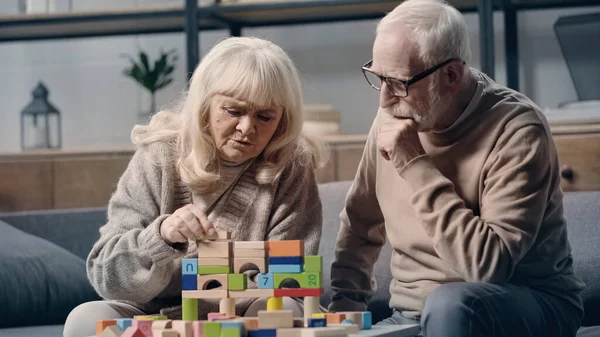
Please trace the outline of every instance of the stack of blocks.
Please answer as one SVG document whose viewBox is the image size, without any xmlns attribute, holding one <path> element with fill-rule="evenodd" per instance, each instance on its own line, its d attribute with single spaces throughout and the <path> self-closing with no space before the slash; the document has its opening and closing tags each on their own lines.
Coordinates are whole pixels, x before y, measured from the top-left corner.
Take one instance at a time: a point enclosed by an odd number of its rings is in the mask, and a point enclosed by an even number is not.
<svg viewBox="0 0 600 337">
<path fill-rule="evenodd" d="M 169 320 L 163 316 L 137 316 L 132 319 L 106 320 L 97 322 L 97 336 L 106 337 L 300 337 L 394 336 L 399 330 L 393 327 L 371 329 L 371 312 L 319 313 L 319 298 L 323 294 L 322 281 L 322 256 L 304 256 L 304 243 L 300 240 L 276 241 L 232 242 L 230 233 L 218 232 L 213 236 L 197 242 L 198 248 L 198 258 L 182 260 L 182 297 L 183 315 L 182 320 Z M 257 317 L 250 318 L 235 316 L 235 299 L 239 297 L 267 297 L 267 310 L 259 311 Z M 221 299 L 219 313 L 210 313 L 207 320 L 198 320 L 198 299 L 215 298 Z M 282 310 L 282 300 L 284 296 L 304 298 L 304 318 L 294 318 L 292 310 Z M 242 268 L 248 265 L 254 265 L 261 271 L 256 277 L 258 289 L 248 289 L 248 279 Z M 280 289 L 283 282 L 290 279 L 295 280 L 301 287 Z M 220 284 L 219 288 L 209 289 L 214 280 Z"/>
</svg>

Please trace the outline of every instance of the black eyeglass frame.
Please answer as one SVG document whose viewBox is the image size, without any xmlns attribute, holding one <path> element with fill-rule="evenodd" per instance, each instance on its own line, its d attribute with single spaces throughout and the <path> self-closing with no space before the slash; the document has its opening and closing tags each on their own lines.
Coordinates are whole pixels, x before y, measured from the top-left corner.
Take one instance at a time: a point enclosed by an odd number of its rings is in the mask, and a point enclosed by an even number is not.
<svg viewBox="0 0 600 337">
<path fill-rule="evenodd" d="M 454 61 L 461 61 L 463 65 L 466 63 L 459 58 L 451 58 L 434 66 L 418 74 L 407 80 L 397 79 L 397 78 L 380 75 L 374 72 L 369 68 L 372 64 L 373 60 L 372 59 L 366 63 L 361 67 L 364 77 L 371 87 L 378 91 L 381 91 L 381 87 L 378 87 L 373 84 L 369 80 L 367 76 L 367 72 L 376 76 L 381 80 L 381 84 L 385 82 L 389 90 L 397 97 L 404 98 L 408 96 L 408 92 L 409 86 L 425 78 L 433 73 L 442 67 Z M 405 91 L 406 95 L 400 95 L 393 90 L 393 86 L 387 81 L 391 81 L 404 84 Z"/>
</svg>

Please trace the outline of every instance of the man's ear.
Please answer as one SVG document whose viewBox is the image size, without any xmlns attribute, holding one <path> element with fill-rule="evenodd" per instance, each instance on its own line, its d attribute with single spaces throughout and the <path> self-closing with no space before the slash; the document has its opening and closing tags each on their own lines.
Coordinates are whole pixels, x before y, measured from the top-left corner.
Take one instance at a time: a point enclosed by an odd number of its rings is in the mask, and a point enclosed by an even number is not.
<svg viewBox="0 0 600 337">
<path fill-rule="evenodd" d="M 457 92 L 460 88 L 463 79 L 464 73 L 464 64 L 459 61 L 453 61 L 444 67 L 443 74 L 443 80 L 444 84 L 450 91 Z"/>
</svg>

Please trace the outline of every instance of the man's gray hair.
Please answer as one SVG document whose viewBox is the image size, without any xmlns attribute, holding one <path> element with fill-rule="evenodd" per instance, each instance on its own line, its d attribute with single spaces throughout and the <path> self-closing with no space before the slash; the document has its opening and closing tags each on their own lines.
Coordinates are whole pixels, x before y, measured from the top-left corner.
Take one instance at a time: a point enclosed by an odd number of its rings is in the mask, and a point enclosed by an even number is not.
<svg viewBox="0 0 600 337">
<path fill-rule="evenodd" d="M 468 64 L 471 60 L 471 53 L 468 28 L 463 16 L 458 10 L 443 1 L 433 0 L 406 0 L 398 6 L 381 20 L 377 28 L 377 35 L 385 28 L 387 30 L 396 27 L 406 27 L 412 32 L 410 39 L 419 47 L 419 56 L 427 68 L 451 58 L 459 58 Z"/>
</svg>

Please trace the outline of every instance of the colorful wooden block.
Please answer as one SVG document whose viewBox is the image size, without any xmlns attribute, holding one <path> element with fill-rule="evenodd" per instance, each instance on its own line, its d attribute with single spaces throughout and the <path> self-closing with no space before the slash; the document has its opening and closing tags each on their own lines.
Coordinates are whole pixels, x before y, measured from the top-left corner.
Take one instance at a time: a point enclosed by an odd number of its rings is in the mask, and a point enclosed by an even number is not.
<svg viewBox="0 0 600 337">
<path fill-rule="evenodd" d="M 326 319 L 322 318 L 308 318 L 308 327 L 325 327 L 326 325 Z"/>
<path fill-rule="evenodd" d="M 321 272 L 322 274 L 322 256 L 305 256 L 304 259 L 304 271 L 307 272 Z"/>
<path fill-rule="evenodd" d="M 326 320 L 328 325 L 331 324 L 339 324 L 346 318 L 345 314 L 335 313 L 328 313 L 326 316 Z"/>
<path fill-rule="evenodd" d="M 345 319 L 345 320 L 349 320 L 351 323 L 356 324 L 360 327 L 361 331 L 363 329 L 362 318 L 362 312 L 339 312 L 340 314 L 344 314 L 346 318 Z M 344 321 L 341 322 L 344 323 Z"/>
<path fill-rule="evenodd" d="M 172 320 L 167 319 L 167 320 L 154 320 L 151 327 L 153 331 L 157 330 L 161 330 L 168 329 L 172 328 Z"/>
<path fill-rule="evenodd" d="M 116 320 L 99 320 L 97 321 L 96 322 L 96 336 L 100 336 L 105 329 L 106 328 L 110 326 L 116 325 Z"/>
<path fill-rule="evenodd" d="M 283 241 L 268 241 L 269 257 L 279 257 L 300 256 L 304 256 L 304 244 L 303 240 L 287 240 Z"/>
<path fill-rule="evenodd" d="M 192 275 L 188 274 L 184 274 L 183 276 L 182 274 L 182 290 L 198 290 L 197 276 L 199 276 L 196 274 Z"/>
<path fill-rule="evenodd" d="M 232 257 L 232 246 L 233 248 L 232 242 L 224 241 L 226 242 L 216 241 L 197 241 L 198 251 L 198 258 L 221 257 Z"/>
<path fill-rule="evenodd" d="M 119 337 L 122 335 L 122 331 L 120 329 L 117 325 L 113 325 L 106 327 L 103 332 L 98 336 L 102 337 Z"/>
<path fill-rule="evenodd" d="M 298 264 L 302 265 L 304 262 L 304 258 L 301 256 L 276 256 L 274 257 L 269 257 L 269 265 L 278 264 L 285 264 L 298 265 Z"/>
<path fill-rule="evenodd" d="M 205 240 L 213 241 L 216 240 L 230 240 L 231 238 L 231 234 L 230 232 L 217 230 L 214 234 L 210 235 L 205 235 L 200 239 Z"/>
<path fill-rule="evenodd" d="M 262 249 L 234 249 L 234 257 L 266 257 L 267 255 L 267 251 Z"/>
<path fill-rule="evenodd" d="M 309 296 L 305 296 L 304 299 L 303 312 L 303 316 L 305 319 L 305 326 L 309 327 L 308 326 L 308 322 L 307 320 L 312 317 L 313 313 L 319 313 L 320 311 L 320 297 Z"/>
<path fill-rule="evenodd" d="M 234 320 L 241 322 L 243 324 L 246 331 L 253 329 L 258 329 L 258 322 L 259 322 L 258 318 L 254 317 L 241 317 Z"/>
<path fill-rule="evenodd" d="M 257 285 L 259 289 L 273 289 L 274 287 L 274 277 L 272 273 L 267 273 L 265 274 L 258 274 L 257 279 Z"/>
<path fill-rule="evenodd" d="M 305 327 L 304 320 L 302 317 L 295 317 L 294 320 L 294 327 L 297 328 L 297 327 L 300 328 Z"/>
<path fill-rule="evenodd" d="M 244 326 L 241 322 L 229 321 L 225 321 L 221 323 L 221 337 L 243 337 L 244 331 Z"/>
<path fill-rule="evenodd" d="M 198 272 L 198 259 L 194 258 L 184 258 L 186 259 L 182 259 L 182 274 L 185 275 L 196 275 Z"/>
<path fill-rule="evenodd" d="M 320 319 L 325 319 L 327 314 L 328 313 L 313 313 L 311 317 L 313 318 Z"/>
<path fill-rule="evenodd" d="M 274 289 L 274 295 L 278 297 L 296 297 L 317 296 L 323 296 L 323 288 L 316 288 L 312 289 L 302 288 L 287 288 L 285 289 Z"/>
<path fill-rule="evenodd" d="M 135 320 L 141 321 L 144 320 L 150 320 L 150 321 L 154 320 L 152 315 L 136 315 L 132 318 Z"/>
<path fill-rule="evenodd" d="M 348 335 L 344 329 L 336 327 L 319 327 L 315 328 L 308 328 L 302 329 L 302 337 L 347 337 Z"/>
<path fill-rule="evenodd" d="M 261 257 L 248 257 L 243 258 L 236 257 L 234 260 L 233 273 L 241 273 L 246 270 L 259 268 L 258 269 L 260 273 L 267 273 L 267 266 L 266 259 Z"/>
<path fill-rule="evenodd" d="M 267 297 L 274 296 L 274 289 L 245 289 L 247 290 L 240 291 L 236 291 L 230 290 L 228 293 L 229 297 L 236 298 L 243 298 L 250 297 L 248 298 L 259 297 Z"/>
<path fill-rule="evenodd" d="M 302 337 L 302 329 L 294 328 L 284 328 L 280 329 L 277 329 L 277 332 L 276 336 L 279 337 Z"/>
<path fill-rule="evenodd" d="M 274 282 L 274 288 L 276 289 L 281 287 L 282 286 L 282 282 L 287 279 L 293 279 L 297 281 L 300 288 L 307 288 L 306 276 L 302 273 L 275 273 L 277 274 L 273 274 Z"/>
<path fill-rule="evenodd" d="M 207 314 L 207 320 L 209 321 L 213 321 L 219 318 L 219 317 L 223 317 L 226 316 L 222 313 L 218 312 L 212 312 Z"/>
<path fill-rule="evenodd" d="M 181 337 L 181 335 L 176 331 L 172 329 L 168 329 L 164 330 L 160 330 L 153 334 L 153 337 Z M 192 337 L 194 336 L 189 336 Z"/>
<path fill-rule="evenodd" d="M 269 264 L 269 268 L 268 269 L 269 273 L 301 273 L 302 271 L 302 265 L 300 264 L 295 265 L 287 264 Z"/>
<path fill-rule="evenodd" d="M 193 335 L 192 322 L 188 321 L 180 320 L 176 320 L 172 322 L 172 326 L 171 328 L 176 331 L 179 335 L 179 337 L 194 337 Z"/>
<path fill-rule="evenodd" d="M 267 302 L 267 311 L 273 311 L 282 310 L 283 308 L 283 299 L 280 297 L 268 297 Z"/>
<path fill-rule="evenodd" d="M 219 322 L 206 322 L 203 324 L 204 330 L 204 336 L 207 337 L 220 336 L 221 328 L 221 323 Z"/>
<path fill-rule="evenodd" d="M 132 323 L 133 319 L 129 318 L 118 318 L 120 319 L 116 319 L 116 325 L 119 327 L 122 332 L 132 325 Z"/>
<path fill-rule="evenodd" d="M 368 311 L 361 313 L 362 324 L 362 328 L 363 330 L 367 330 L 372 328 L 372 313 Z"/>
<path fill-rule="evenodd" d="M 235 316 L 236 310 L 235 302 L 235 298 L 232 298 L 228 297 L 226 298 L 222 298 L 220 301 L 219 308 L 219 312 L 228 316 Z"/>
<path fill-rule="evenodd" d="M 241 249 L 254 250 L 267 250 L 268 248 L 268 243 L 265 241 L 237 241 L 239 242 L 234 242 L 234 249 L 237 250 Z"/>
<path fill-rule="evenodd" d="M 146 337 L 146 335 L 139 329 L 132 326 L 125 330 L 121 336 L 122 337 Z"/>
<path fill-rule="evenodd" d="M 227 274 L 231 272 L 231 268 L 227 265 L 228 266 L 198 266 L 198 275 L 204 275 L 223 274 Z"/>
<path fill-rule="evenodd" d="M 248 337 L 277 337 L 277 329 L 254 329 L 248 331 Z"/>
<path fill-rule="evenodd" d="M 224 298 L 228 296 L 228 292 L 225 288 L 225 290 L 218 289 L 214 289 L 212 290 L 182 291 L 182 298 L 185 299 L 202 299 L 215 298 L 219 299 Z"/>
<path fill-rule="evenodd" d="M 203 258 L 194 259 L 197 261 L 197 266 L 230 266 L 230 258 L 226 257 L 205 257 Z"/>
<path fill-rule="evenodd" d="M 322 273 L 320 272 L 305 272 L 303 273 L 305 282 L 303 286 L 301 287 L 308 288 L 322 288 Z"/>
<path fill-rule="evenodd" d="M 243 274 L 228 274 L 228 282 L 227 289 L 230 290 L 245 290 L 247 287 L 247 279 L 248 279 L 247 275 L 242 273 Z"/>
<path fill-rule="evenodd" d="M 327 324 L 328 327 L 335 327 L 343 329 L 347 334 L 355 334 L 359 332 L 359 326 L 356 324 L 351 323 L 347 324 L 342 323 L 338 324 Z"/>
<path fill-rule="evenodd" d="M 258 311 L 259 327 L 261 329 L 268 329 L 289 328 L 293 327 L 293 310 L 286 310 L 270 311 L 260 310 Z"/>
<path fill-rule="evenodd" d="M 196 337 L 205 337 L 204 334 L 204 329 L 203 324 L 204 326 L 205 321 L 199 321 L 197 320 L 192 322 L 192 326 L 193 336 Z"/>
<path fill-rule="evenodd" d="M 182 300 L 182 319 L 186 321 L 193 321 L 198 320 L 198 299 L 196 298 L 187 298 L 183 297 Z"/>
<path fill-rule="evenodd" d="M 153 320 L 138 320 L 134 318 L 134 319 L 132 323 L 132 327 L 138 329 L 147 337 L 152 337 L 152 326 Z"/>
<path fill-rule="evenodd" d="M 201 275 L 197 275 L 198 290 L 212 290 L 208 289 L 208 285 L 213 286 L 217 283 L 221 284 L 219 289 L 226 290 L 228 287 L 228 273 L 223 273 L 221 274 Z"/>
</svg>

